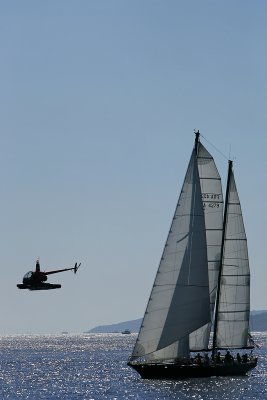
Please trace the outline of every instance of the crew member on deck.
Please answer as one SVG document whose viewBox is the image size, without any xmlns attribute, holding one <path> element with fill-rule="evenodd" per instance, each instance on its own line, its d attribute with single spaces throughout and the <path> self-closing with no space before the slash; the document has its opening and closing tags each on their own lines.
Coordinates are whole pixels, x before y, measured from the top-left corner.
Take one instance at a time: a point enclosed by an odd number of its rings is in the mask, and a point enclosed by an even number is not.
<svg viewBox="0 0 267 400">
<path fill-rule="evenodd" d="M 228 350 L 225 356 L 225 363 L 232 363 L 233 361 L 233 357 L 230 353 Z"/>
<path fill-rule="evenodd" d="M 221 363 L 222 362 L 221 357 L 221 355 L 219 351 L 218 351 L 216 355 L 216 360 L 215 358 L 216 362 L 217 363 Z"/>
</svg>

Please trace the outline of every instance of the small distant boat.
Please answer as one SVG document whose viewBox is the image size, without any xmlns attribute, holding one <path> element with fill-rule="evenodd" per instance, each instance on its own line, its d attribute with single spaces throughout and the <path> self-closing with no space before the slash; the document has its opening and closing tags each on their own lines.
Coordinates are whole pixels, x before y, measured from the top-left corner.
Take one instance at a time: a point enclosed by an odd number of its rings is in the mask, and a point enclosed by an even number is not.
<svg viewBox="0 0 267 400">
<path fill-rule="evenodd" d="M 127 364 L 133 368 L 144 378 L 159 379 L 175 379 L 197 377 L 244 375 L 257 365 L 257 358 L 247 354 L 247 349 L 253 349 L 255 345 L 249 331 L 250 301 L 250 276 L 247 243 L 240 202 L 237 190 L 231 160 L 229 164 L 225 203 L 224 208 L 220 176 L 212 156 L 199 140 L 199 130 L 196 134 L 194 147 L 158 270 L 133 352 Z M 225 350 L 225 355 L 221 355 L 220 350 Z M 244 354 L 238 352 L 242 350 Z"/>
<path fill-rule="evenodd" d="M 123 334 L 131 334 L 131 331 L 127 329 L 121 332 Z"/>
</svg>

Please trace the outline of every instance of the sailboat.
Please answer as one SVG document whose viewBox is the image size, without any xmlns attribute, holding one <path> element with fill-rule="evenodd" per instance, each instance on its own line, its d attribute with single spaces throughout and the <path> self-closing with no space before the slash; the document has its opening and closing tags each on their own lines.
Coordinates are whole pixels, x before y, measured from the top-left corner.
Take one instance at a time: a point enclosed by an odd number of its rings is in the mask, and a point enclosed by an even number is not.
<svg viewBox="0 0 267 400">
<path fill-rule="evenodd" d="M 194 145 L 182 188 L 144 316 L 132 354 L 127 364 L 136 370 L 142 378 L 163 379 L 173 379 L 197 377 L 245 375 L 257 365 L 257 358 L 252 355 L 254 344 L 249 331 L 250 301 L 250 276 L 247 243 L 241 208 L 233 171 L 233 162 L 229 160 L 225 204 L 223 200 L 221 179 L 212 156 L 200 141 L 200 134 L 197 130 Z"/>
</svg>

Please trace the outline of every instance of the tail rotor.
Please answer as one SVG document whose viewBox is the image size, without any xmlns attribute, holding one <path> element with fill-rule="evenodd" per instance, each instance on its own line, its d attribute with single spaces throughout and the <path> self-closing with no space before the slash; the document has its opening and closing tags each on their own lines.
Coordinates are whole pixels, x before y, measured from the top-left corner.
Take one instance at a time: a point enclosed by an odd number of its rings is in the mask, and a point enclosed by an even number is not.
<svg viewBox="0 0 267 400">
<path fill-rule="evenodd" d="M 75 274 L 76 274 L 78 270 L 81 265 L 81 263 L 79 263 L 79 266 L 76 261 L 74 268 L 73 267 L 74 273 Z"/>
</svg>

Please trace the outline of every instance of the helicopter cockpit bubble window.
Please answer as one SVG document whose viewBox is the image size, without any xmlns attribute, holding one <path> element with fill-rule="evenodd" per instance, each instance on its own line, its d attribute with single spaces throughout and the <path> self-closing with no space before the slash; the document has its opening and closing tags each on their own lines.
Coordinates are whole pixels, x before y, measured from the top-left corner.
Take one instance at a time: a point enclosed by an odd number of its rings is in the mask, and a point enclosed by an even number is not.
<svg viewBox="0 0 267 400">
<path fill-rule="evenodd" d="M 31 278 L 33 274 L 33 273 L 34 272 L 30 271 L 28 272 L 24 275 L 23 280 L 26 279 L 26 280 Z"/>
</svg>

